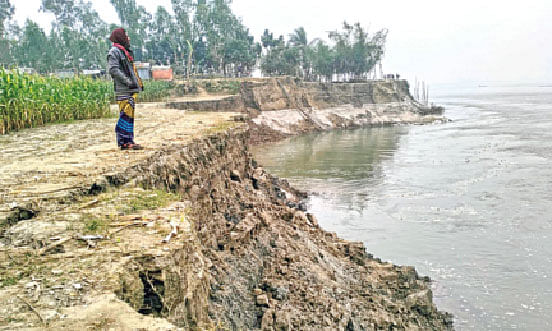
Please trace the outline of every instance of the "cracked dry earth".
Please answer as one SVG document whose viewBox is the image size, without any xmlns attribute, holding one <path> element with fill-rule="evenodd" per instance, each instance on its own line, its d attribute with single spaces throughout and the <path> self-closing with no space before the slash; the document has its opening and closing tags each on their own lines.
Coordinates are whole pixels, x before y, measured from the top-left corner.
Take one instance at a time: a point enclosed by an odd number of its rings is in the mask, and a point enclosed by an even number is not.
<svg viewBox="0 0 552 331">
<path fill-rule="evenodd" d="M 184 143 L 209 132 L 220 131 L 229 126 L 228 122 L 236 113 L 187 112 L 163 108 L 161 104 L 138 104 L 135 132 L 137 141 L 145 147 L 145 151 L 120 152 L 116 146 L 114 130 L 117 119 L 103 119 L 54 125 L 22 131 L 0 137 L 0 219 L 7 218 L 15 206 L 32 210 L 37 208 L 36 204 L 44 204 L 45 200 L 57 199 L 62 200 L 73 194 L 79 189 L 86 188 L 100 176 L 118 172 L 121 168 L 136 164 L 149 157 L 162 147 L 174 143 Z"/>
<path fill-rule="evenodd" d="M 121 272 L 128 272 L 130 256 L 145 258 L 168 256 L 183 245 L 167 238 L 173 230 L 178 229 L 179 242 L 195 243 L 188 216 L 189 207 L 182 203 L 178 195 L 155 189 L 144 189 L 131 185 L 123 189 L 115 178 L 122 172 L 155 157 L 158 150 L 174 144 L 186 144 L 206 135 L 212 135 L 242 124 L 231 121 L 235 113 L 188 112 L 166 109 L 160 104 L 138 104 L 135 132 L 137 140 L 146 148 L 142 151 L 119 151 L 115 143 L 114 128 L 117 119 L 113 118 L 52 125 L 0 136 L 0 271 L 0 330 L 27 329 L 104 329 L 114 325 L 116 329 L 134 329 L 138 326 L 161 330 L 176 329 L 168 320 L 143 315 L 116 297 L 116 293 L 121 287 Z M 145 272 L 141 274 L 147 284 L 151 277 Z M 155 310 L 155 302 L 149 302 L 149 310 Z"/>
</svg>

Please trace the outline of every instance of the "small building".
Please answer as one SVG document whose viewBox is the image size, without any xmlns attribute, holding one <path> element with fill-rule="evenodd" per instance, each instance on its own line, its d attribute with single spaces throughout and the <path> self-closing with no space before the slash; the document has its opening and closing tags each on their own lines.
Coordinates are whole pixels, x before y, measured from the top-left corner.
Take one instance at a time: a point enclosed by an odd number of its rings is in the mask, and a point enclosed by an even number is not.
<svg viewBox="0 0 552 331">
<path fill-rule="evenodd" d="M 152 78 L 155 80 L 164 80 L 168 81 L 173 80 L 173 71 L 171 67 L 169 66 L 153 66 L 151 72 L 152 70 Z"/>
<path fill-rule="evenodd" d="M 136 63 L 136 68 L 138 72 L 139 77 L 143 80 L 148 80 L 152 79 L 152 71 L 150 63 Z"/>
</svg>

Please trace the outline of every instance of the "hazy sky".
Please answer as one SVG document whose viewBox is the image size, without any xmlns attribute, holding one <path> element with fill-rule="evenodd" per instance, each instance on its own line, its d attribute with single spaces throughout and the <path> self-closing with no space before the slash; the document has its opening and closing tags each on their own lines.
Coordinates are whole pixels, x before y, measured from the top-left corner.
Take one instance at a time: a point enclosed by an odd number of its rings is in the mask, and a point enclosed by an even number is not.
<svg viewBox="0 0 552 331">
<path fill-rule="evenodd" d="M 339 29 L 344 19 L 351 23 L 359 22 L 371 32 L 386 27 L 389 31 L 383 70 L 388 73 L 400 73 L 405 77 L 413 80 L 415 76 L 430 83 L 472 81 L 541 82 L 552 83 L 552 0 L 501 1 L 497 0 L 465 0 L 461 1 L 429 0 L 412 1 L 408 0 L 348 0 L 332 1 L 310 0 L 233 0 L 233 8 L 258 41 L 264 29 L 269 28 L 275 35 L 291 33 L 296 27 L 303 26 L 306 30 L 309 39 L 327 36 L 327 31 Z M 16 8 L 16 16 L 21 24 L 29 16 L 46 28 L 52 16 L 37 13 L 41 0 L 12 0 Z M 93 0 L 94 6 L 106 22 L 118 22 L 117 15 L 108 0 Z M 152 1 L 136 0 L 153 13 L 158 4 L 170 7 L 170 0 Z"/>
</svg>

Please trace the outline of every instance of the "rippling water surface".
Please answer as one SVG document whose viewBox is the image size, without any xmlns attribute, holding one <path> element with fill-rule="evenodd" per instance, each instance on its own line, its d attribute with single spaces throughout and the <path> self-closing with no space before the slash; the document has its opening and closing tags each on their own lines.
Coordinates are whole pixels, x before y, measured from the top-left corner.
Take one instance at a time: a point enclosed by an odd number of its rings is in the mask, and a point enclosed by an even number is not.
<svg viewBox="0 0 552 331">
<path fill-rule="evenodd" d="M 454 313 L 456 329 L 497 330 L 508 329 L 551 330 L 552 324 L 552 87 L 525 86 L 475 87 L 444 86 L 434 92 L 433 102 L 445 106 L 450 123 L 421 126 L 405 126 L 337 131 L 298 137 L 259 148 L 256 157 L 263 166 L 297 186 L 310 191 L 309 210 L 317 215 L 321 226 L 347 239 L 365 242 L 368 251 L 379 257 L 397 264 L 414 265 L 421 275 L 429 275 L 434 281 L 433 288 L 435 301 L 440 309 Z"/>
</svg>

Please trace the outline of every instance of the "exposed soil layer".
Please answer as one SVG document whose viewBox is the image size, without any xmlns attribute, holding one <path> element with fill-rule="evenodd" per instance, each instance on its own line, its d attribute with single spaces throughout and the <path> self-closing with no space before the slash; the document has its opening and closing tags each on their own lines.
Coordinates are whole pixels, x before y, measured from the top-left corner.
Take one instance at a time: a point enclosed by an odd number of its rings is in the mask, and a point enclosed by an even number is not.
<svg viewBox="0 0 552 331">
<path fill-rule="evenodd" d="M 290 78 L 251 79 L 241 80 L 238 94 L 231 96 L 214 96 L 209 100 L 204 97 L 200 99 L 183 99 L 170 101 L 166 107 L 183 110 L 190 109 L 205 111 L 239 111 L 248 115 L 250 130 L 250 142 L 255 143 L 278 140 L 288 136 L 337 128 L 347 128 L 401 124 L 441 122 L 445 120 L 442 115 L 443 107 L 422 104 L 413 99 L 409 92 L 409 86 L 407 80 L 375 80 L 362 83 L 322 83 L 306 82 Z"/>
<path fill-rule="evenodd" d="M 122 329 L 141 328 L 157 330 L 184 329 L 345 330 L 402 329 L 452 329 L 452 316 L 437 310 L 432 301 L 429 278 L 418 276 L 413 267 L 402 267 L 383 262 L 367 253 L 363 244 L 345 241 L 319 227 L 315 216 L 305 212 L 305 194 L 294 189 L 285 181 L 269 175 L 252 158 L 248 150 L 250 131 L 235 113 L 189 112 L 165 109 L 152 105 L 137 109 L 137 140 L 147 146 L 144 151 L 121 152 L 112 144 L 115 119 L 45 127 L 6 136 L 0 141 L 6 152 L 2 154 L 0 252 L 0 329 Z"/>
</svg>

